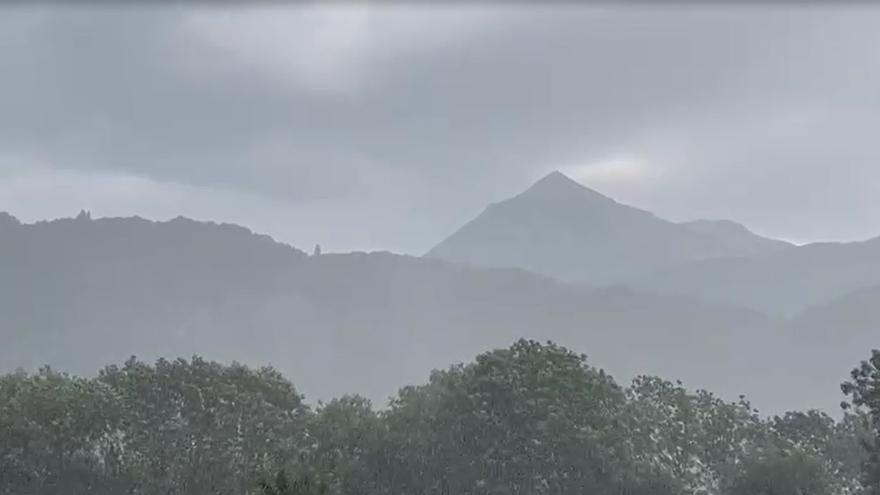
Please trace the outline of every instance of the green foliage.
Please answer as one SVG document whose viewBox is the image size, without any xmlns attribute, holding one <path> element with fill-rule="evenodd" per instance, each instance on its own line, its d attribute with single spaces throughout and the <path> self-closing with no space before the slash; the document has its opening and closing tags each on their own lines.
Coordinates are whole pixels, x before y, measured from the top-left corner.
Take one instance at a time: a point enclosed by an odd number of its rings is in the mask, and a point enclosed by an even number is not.
<svg viewBox="0 0 880 495">
<path fill-rule="evenodd" d="M 727 495 L 830 495 L 832 492 L 821 460 L 802 453 L 788 455 L 775 451 L 747 459 L 740 468 L 733 481 L 732 485 L 727 491 Z"/>
<path fill-rule="evenodd" d="M 863 464 L 863 485 L 869 495 L 880 495 L 880 350 L 874 349 L 870 359 L 862 362 L 860 366 L 851 371 L 851 380 L 843 383 L 841 387 L 844 394 L 850 397 L 850 401 L 843 404 L 845 410 L 854 410 L 863 414 L 870 429 L 870 435 L 862 441 L 867 457 Z"/>
<path fill-rule="evenodd" d="M 318 440 L 310 452 L 308 465 L 310 469 L 321 475 L 331 493 L 355 494 L 376 493 L 378 486 L 376 471 L 379 467 L 377 463 L 377 452 L 385 435 L 385 425 L 368 400 L 357 396 L 345 396 L 320 406 L 310 424 L 309 430 L 311 437 Z"/>
<path fill-rule="evenodd" d="M 588 366 L 584 357 L 552 344 L 521 340 L 510 348 L 479 355 L 473 364 L 435 373 L 426 386 L 405 388 L 385 416 L 389 433 L 385 445 L 388 493 L 529 494 L 554 493 L 617 493 L 626 486 L 637 484 L 623 413 L 625 406 L 625 395 L 609 376 Z"/>
<path fill-rule="evenodd" d="M 323 484 L 315 482 L 307 475 L 305 475 L 292 481 L 289 480 L 284 470 L 280 471 L 272 482 L 260 481 L 259 485 L 262 495 L 321 495 L 327 493 L 327 486 Z"/>
<path fill-rule="evenodd" d="M 182 360 L 173 361 L 159 360 L 152 366 L 131 359 L 121 367 L 110 366 L 101 372 L 98 381 L 111 389 L 119 397 L 126 422 L 121 434 L 125 440 L 126 464 L 137 479 L 148 480 L 139 488 L 146 493 L 214 493 L 225 490 L 241 493 L 253 484 L 257 473 L 295 460 L 304 442 L 307 409 L 291 384 L 272 369 L 253 370 L 236 364 L 225 366 L 194 358 L 190 361 Z"/>
<path fill-rule="evenodd" d="M 817 411 L 789 412 L 781 417 L 773 418 L 769 425 L 774 441 L 773 445 L 781 454 L 794 456 L 802 455 L 818 463 L 831 493 L 855 493 L 859 488 L 860 467 L 866 458 L 860 444 L 860 438 L 864 438 L 866 433 L 866 423 L 863 415 L 846 414 L 841 421 L 836 421 L 827 414 Z"/>
<path fill-rule="evenodd" d="M 675 384 L 655 377 L 636 377 L 628 391 L 629 403 L 627 418 L 632 422 L 632 434 L 636 447 L 636 455 L 681 482 L 686 492 L 717 491 L 732 474 L 733 466 L 750 455 L 752 450 L 766 439 L 767 429 L 745 399 L 732 403 L 726 402 L 703 390 L 691 394 L 679 383 Z"/>
<path fill-rule="evenodd" d="M 654 377 L 639 377 L 625 390 L 602 371 L 591 367 L 584 357 L 554 344 L 520 340 L 510 347 L 480 354 L 472 363 L 433 373 L 428 383 L 404 388 L 385 410 L 377 411 L 361 396 L 344 396 L 310 410 L 289 382 L 271 368 L 253 369 L 235 364 L 226 366 L 196 358 L 148 364 L 132 359 L 120 366 L 109 366 L 93 379 L 75 378 L 49 370 L 0 376 L 0 495 L 60 494 L 253 494 L 256 490 L 265 495 L 582 495 L 840 495 L 857 493 L 861 464 L 867 460 L 868 475 L 876 472 L 875 458 L 861 448 L 860 438 L 871 448 L 878 443 L 876 363 L 861 366 L 845 389 L 853 398 L 852 407 L 840 422 L 817 411 L 795 412 L 763 420 L 745 399 L 731 402 Z M 264 473 L 279 472 L 271 481 L 260 481 Z"/>
<path fill-rule="evenodd" d="M 296 461 L 305 449 L 305 434 L 308 411 L 291 385 L 272 369 L 253 370 L 239 365 L 225 366 L 197 359 L 170 361 L 159 360 L 154 367 L 131 359 L 121 367 L 109 366 L 95 380 L 73 378 L 45 369 L 34 375 L 19 373 L 0 379 L 0 493 L 23 494 L 81 493 L 186 494 L 246 493 L 256 482 L 259 473 Z"/>
<path fill-rule="evenodd" d="M 112 483 L 113 471 L 117 469 L 118 442 L 116 435 L 119 425 L 116 403 L 111 392 L 97 382 L 71 377 L 45 368 L 32 375 L 17 373 L 0 378 L 0 481 L 0 494 L 23 493 L 59 494 L 86 493 L 97 487 Z"/>
</svg>

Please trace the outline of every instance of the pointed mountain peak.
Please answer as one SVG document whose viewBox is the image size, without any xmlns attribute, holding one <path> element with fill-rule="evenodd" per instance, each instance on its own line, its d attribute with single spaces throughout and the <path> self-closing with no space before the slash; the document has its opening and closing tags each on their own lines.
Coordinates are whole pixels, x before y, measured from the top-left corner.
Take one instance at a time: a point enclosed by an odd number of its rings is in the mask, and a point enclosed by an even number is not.
<svg viewBox="0 0 880 495">
<path fill-rule="evenodd" d="M 566 188 L 583 188 L 583 186 L 558 170 L 554 170 L 537 181 L 530 189 L 537 189 L 539 188 L 544 189 L 551 188 L 555 189 Z"/>
<path fill-rule="evenodd" d="M 609 198 L 579 183 L 557 170 L 546 175 L 535 183 L 525 191 L 522 195 L 528 197 L 555 198 L 566 198 L 575 197 L 599 199 L 609 201 L 614 201 Z"/>
<path fill-rule="evenodd" d="M 575 181 L 558 170 L 553 170 L 542 178 L 540 181 L 556 181 L 562 183 L 568 183 L 579 184 Z"/>
</svg>

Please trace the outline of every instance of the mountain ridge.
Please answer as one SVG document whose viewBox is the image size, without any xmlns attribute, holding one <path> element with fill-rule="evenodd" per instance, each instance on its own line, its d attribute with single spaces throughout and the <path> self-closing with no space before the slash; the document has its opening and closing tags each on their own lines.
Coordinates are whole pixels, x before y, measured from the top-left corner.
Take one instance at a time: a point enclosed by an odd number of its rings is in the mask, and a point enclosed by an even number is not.
<svg viewBox="0 0 880 495">
<path fill-rule="evenodd" d="M 840 369 L 853 349 L 834 350 L 827 366 L 820 358 L 829 348 L 814 328 L 836 328 L 862 336 L 875 316 L 849 318 L 834 307 L 871 306 L 875 291 L 861 293 L 821 311 L 790 318 L 737 306 L 725 297 L 715 301 L 702 295 L 620 286 L 597 288 L 569 284 L 519 268 L 479 268 L 440 259 L 398 255 L 387 252 L 307 255 L 300 250 L 236 225 L 178 218 L 160 223 L 138 217 L 101 219 L 84 216 L 25 225 L 0 215 L 0 333 L 0 361 L 4 370 L 48 364 L 71 372 L 90 372 L 97 363 L 122 361 L 133 354 L 147 359 L 197 354 L 216 360 L 275 365 L 295 378 L 309 397 L 322 399 L 358 390 L 380 403 L 400 385 L 424 379 L 432 368 L 445 366 L 522 337 L 559 342 L 591 357 L 591 361 L 625 380 L 637 374 L 654 374 L 714 390 L 731 399 L 744 392 L 766 411 L 818 407 L 832 412 L 838 400 L 835 390 L 813 391 L 800 377 L 826 373 L 826 380 L 842 380 Z M 784 287 L 803 285 L 801 263 L 848 248 L 844 261 L 872 254 L 880 239 L 856 245 L 818 245 L 770 254 L 763 258 L 794 260 L 791 273 L 757 270 L 768 277 L 787 276 Z M 794 349 L 816 358 L 780 367 L 777 357 Z M 754 263 L 755 257 L 723 260 L 742 272 L 738 263 Z M 773 299 L 751 287 L 759 300 Z M 779 387 L 798 392 L 779 396 Z M 760 277 L 755 284 L 775 286 Z"/>
<path fill-rule="evenodd" d="M 573 180 L 557 170 L 546 175 L 520 194 L 493 204 L 426 253 L 425 257 L 434 257 L 477 266 L 516 266 L 571 282 L 604 285 L 625 282 L 637 275 L 700 259 L 749 255 L 775 244 L 772 240 L 765 241 L 747 230 L 736 234 L 740 238 L 733 242 L 729 233 L 724 235 L 691 225 L 675 223 L 658 217 L 651 212 L 620 203 Z M 750 236 L 756 238 L 746 246 Z"/>
<path fill-rule="evenodd" d="M 742 224 L 728 219 L 698 219 L 679 223 L 688 228 L 718 238 L 723 238 L 728 244 L 738 244 L 741 255 L 749 256 L 758 254 L 767 253 L 794 247 L 795 245 L 786 241 L 758 235 Z"/>
<path fill-rule="evenodd" d="M 239 227 L 181 219 L 158 223 L 143 219 L 100 219 L 80 218 L 18 226 L 4 233 L 0 247 L 0 335 L 0 362 L 7 372 L 19 366 L 32 369 L 44 364 L 75 373 L 91 372 L 97 363 L 117 362 L 133 355 L 148 359 L 197 354 L 214 360 L 276 365 L 294 378 L 310 398 L 323 399 L 359 391 L 380 403 L 399 386 L 426 378 L 431 371 L 523 337 L 557 341 L 590 355 L 594 363 L 625 379 L 645 372 L 684 380 L 695 385 L 714 388 L 731 397 L 749 391 L 747 363 L 734 354 L 719 360 L 722 349 L 737 349 L 776 323 L 760 313 L 704 303 L 689 297 L 656 295 L 627 288 L 589 289 L 519 269 L 473 268 L 441 260 L 379 252 L 310 256 Z M 726 380 L 730 374 L 742 377 L 742 382 Z M 777 407 L 768 395 L 768 407 Z"/>
<path fill-rule="evenodd" d="M 705 300 L 745 307 L 780 316 L 792 316 L 808 307 L 818 305 L 857 290 L 880 284 L 880 236 L 863 241 L 849 242 L 817 242 L 744 258 L 704 260 L 659 271 L 631 281 L 633 287 L 653 292 L 698 296 Z"/>
</svg>

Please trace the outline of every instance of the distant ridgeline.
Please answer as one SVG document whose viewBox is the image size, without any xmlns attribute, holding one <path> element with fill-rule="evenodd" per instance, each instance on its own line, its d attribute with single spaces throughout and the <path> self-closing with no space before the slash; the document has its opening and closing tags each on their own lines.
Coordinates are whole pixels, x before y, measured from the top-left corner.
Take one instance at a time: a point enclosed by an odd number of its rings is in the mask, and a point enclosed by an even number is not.
<svg viewBox="0 0 880 495">
<path fill-rule="evenodd" d="M 516 197 L 494 205 L 422 257 L 377 253 L 322 254 L 317 245 L 312 256 L 242 227 L 179 218 L 162 223 L 136 218 L 92 218 L 85 211 L 76 218 L 26 224 L 0 213 L 0 357 L 3 371 L 48 365 L 78 373 L 92 373 L 97 365 L 136 355 L 145 359 L 196 354 L 224 362 L 271 363 L 286 373 L 312 399 L 325 399 L 356 391 L 383 403 L 400 385 L 425 380 L 431 371 L 521 338 L 551 339 L 590 356 L 591 361 L 625 380 L 642 373 L 668 377 L 733 398 L 746 393 L 763 412 L 819 407 L 833 414 L 837 409 L 839 384 L 867 348 L 879 347 L 880 241 L 796 246 L 758 236 L 730 221 L 669 222 L 591 191 L 555 172 Z"/>
</svg>

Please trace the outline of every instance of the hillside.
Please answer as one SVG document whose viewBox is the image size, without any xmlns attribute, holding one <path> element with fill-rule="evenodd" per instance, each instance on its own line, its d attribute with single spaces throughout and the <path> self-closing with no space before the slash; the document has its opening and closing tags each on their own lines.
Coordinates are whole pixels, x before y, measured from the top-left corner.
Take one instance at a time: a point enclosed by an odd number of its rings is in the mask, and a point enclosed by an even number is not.
<svg viewBox="0 0 880 495">
<path fill-rule="evenodd" d="M 570 179 L 559 172 L 553 172 L 540 180 L 524 192 L 510 199 L 489 206 L 485 211 L 428 252 L 426 256 L 478 266 L 503 267 L 517 267 L 552 276 L 564 281 L 601 285 L 619 283 L 647 273 L 697 260 L 743 256 L 779 250 L 785 243 L 762 238 L 743 228 L 731 228 L 732 222 L 701 222 L 678 224 L 659 218 L 649 212 L 619 203 Z"/>
<path fill-rule="evenodd" d="M 845 243 L 816 243 L 748 258 L 709 260 L 691 263 L 660 271 L 645 277 L 635 279 L 631 285 L 644 290 L 699 297 L 708 301 L 739 306 L 783 316 L 792 316 L 810 306 L 820 305 L 857 290 L 880 284 L 880 237 L 869 241 Z"/>
<path fill-rule="evenodd" d="M 711 220 L 702 219 L 679 223 L 689 229 L 714 238 L 719 242 L 724 244 L 730 251 L 732 255 L 743 257 L 770 253 L 790 248 L 795 246 L 787 242 L 760 236 L 754 233 L 743 225 L 729 220 Z"/>
<path fill-rule="evenodd" d="M 838 243 L 820 243 L 798 246 L 754 234 L 743 225 L 727 220 L 700 220 L 678 223 L 669 222 L 645 211 L 621 204 L 554 171 L 519 195 L 488 207 L 484 212 L 431 250 L 426 256 L 481 267 L 516 267 L 551 276 L 563 281 L 597 286 L 624 285 L 643 291 L 697 298 L 713 303 L 746 308 L 782 317 L 791 317 L 810 306 L 825 303 L 856 290 L 880 284 L 880 238 L 862 242 Z"/>
<path fill-rule="evenodd" d="M 638 373 L 656 374 L 720 391 L 731 397 L 747 392 L 770 408 L 780 407 L 754 367 L 766 357 L 752 345 L 759 339 L 768 343 L 766 360 L 782 346 L 770 320 L 757 313 L 705 304 L 686 298 L 644 294 L 625 289 L 580 289 L 520 270 L 471 268 L 442 261 L 381 253 L 310 256 L 239 227 L 177 219 L 163 223 L 134 218 L 92 220 L 83 214 L 78 218 L 27 225 L 5 221 L 0 250 L 0 339 L 0 362 L 5 370 L 20 366 L 32 368 L 45 363 L 82 374 L 95 370 L 96 363 L 117 362 L 133 354 L 146 358 L 198 354 L 218 360 L 274 364 L 289 374 L 311 399 L 326 398 L 357 390 L 381 401 L 400 385 L 424 379 L 432 368 L 446 366 L 486 349 L 505 345 L 520 337 L 557 340 L 588 356 L 624 381 Z"/>
<path fill-rule="evenodd" d="M 792 343 L 790 351 L 791 360 L 779 360 L 780 366 L 789 366 L 789 372 L 800 375 L 801 379 L 792 381 L 790 387 L 782 393 L 792 397 L 799 397 L 805 401 L 821 400 L 822 390 L 837 389 L 844 378 L 849 378 L 849 373 L 855 365 L 870 356 L 870 349 L 880 348 L 880 285 L 858 290 L 825 303 L 809 307 L 787 322 L 786 330 Z"/>
</svg>

